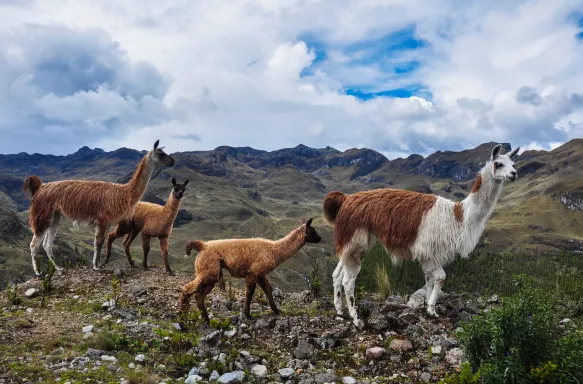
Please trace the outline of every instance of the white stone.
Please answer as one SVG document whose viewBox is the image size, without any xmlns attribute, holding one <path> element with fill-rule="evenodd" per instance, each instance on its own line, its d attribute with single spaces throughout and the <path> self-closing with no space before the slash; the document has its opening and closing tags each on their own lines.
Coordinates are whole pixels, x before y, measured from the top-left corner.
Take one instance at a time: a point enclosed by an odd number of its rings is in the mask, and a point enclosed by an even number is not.
<svg viewBox="0 0 583 384">
<path fill-rule="evenodd" d="M 225 331 L 224 335 L 228 338 L 233 338 L 237 333 L 237 329 L 235 328 L 232 329 L 227 331 Z"/>
<path fill-rule="evenodd" d="M 88 333 L 84 333 L 83 336 L 83 340 L 89 339 L 90 338 L 94 335 L 93 332 L 86 332 Z"/>
<path fill-rule="evenodd" d="M 82 330 L 83 333 L 88 333 L 93 331 L 94 327 L 93 325 L 90 325 L 83 327 Z"/>
<path fill-rule="evenodd" d="M 101 358 L 102 361 L 115 362 L 117 362 L 117 358 L 113 356 L 107 355 L 102 355 Z"/>
<path fill-rule="evenodd" d="M 384 348 L 378 347 L 371 347 L 373 348 L 368 348 L 366 351 L 366 357 L 370 358 L 371 359 L 379 359 L 384 354 L 386 350 Z"/>
<path fill-rule="evenodd" d="M 25 296 L 29 298 L 32 298 L 36 296 L 39 292 L 39 290 L 35 288 L 30 288 L 25 292 Z"/>
<path fill-rule="evenodd" d="M 278 372 L 281 378 L 284 379 L 288 379 L 294 375 L 295 373 L 294 369 L 292 368 L 283 368 L 278 371 Z"/>
<path fill-rule="evenodd" d="M 342 383 L 345 384 L 356 384 L 357 382 L 353 377 L 349 377 L 347 376 L 342 378 Z"/>
<path fill-rule="evenodd" d="M 267 375 L 267 367 L 264 365 L 258 365 L 260 364 L 253 366 L 251 369 L 252 374 L 259 377 L 263 377 Z"/>
<path fill-rule="evenodd" d="M 193 384 L 203 380 L 204 379 L 200 376 L 196 375 L 191 375 L 193 376 L 189 376 L 184 382 L 186 384 Z"/>
<path fill-rule="evenodd" d="M 139 355 L 135 356 L 135 361 L 139 363 L 142 363 L 146 361 L 146 356 L 143 354 L 137 354 Z"/>
<path fill-rule="evenodd" d="M 32 308 L 27 308 L 26 311 L 27 314 L 32 314 L 34 311 L 34 309 Z"/>
</svg>

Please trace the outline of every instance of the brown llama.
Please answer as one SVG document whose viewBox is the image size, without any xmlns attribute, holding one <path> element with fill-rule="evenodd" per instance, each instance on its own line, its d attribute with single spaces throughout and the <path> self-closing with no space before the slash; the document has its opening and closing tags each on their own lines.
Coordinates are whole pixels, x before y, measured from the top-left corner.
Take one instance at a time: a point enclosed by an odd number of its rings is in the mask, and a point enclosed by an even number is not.
<svg viewBox="0 0 583 384">
<path fill-rule="evenodd" d="M 185 310 L 192 295 L 195 295 L 198 308 L 201 312 L 203 319 L 209 324 L 209 318 L 204 303 L 205 298 L 219 280 L 222 274 L 222 268 L 226 269 L 232 277 L 245 278 L 246 282 L 246 299 L 244 307 L 244 315 L 250 320 L 250 305 L 257 283 L 267 296 L 271 309 L 276 314 L 280 314 L 272 295 L 272 288 L 266 275 L 294 255 L 307 243 L 317 243 L 322 239 L 311 225 L 313 219 L 303 220 L 302 225 L 295 229 L 286 236 L 276 241 L 260 238 L 219 240 L 204 242 L 198 240 L 190 241 L 186 247 L 186 256 L 190 255 L 192 249 L 199 251 L 195 264 L 196 278 L 183 287 L 178 306 L 179 315 Z"/>
<path fill-rule="evenodd" d="M 159 238 L 161 251 L 167 273 L 171 275 L 174 274 L 169 265 L 168 258 L 168 240 L 172 232 L 173 224 L 179 210 L 188 180 L 181 184 L 177 184 L 176 180 L 172 177 L 172 183 L 173 187 L 167 202 L 164 206 L 146 202 L 139 202 L 132 219 L 120 222 L 115 229 L 109 233 L 106 251 L 105 265 L 108 263 L 111 253 L 111 248 L 113 243 L 116 239 L 127 235 L 123 242 L 125 254 L 131 267 L 135 267 L 130 252 L 130 246 L 140 232 L 142 235 L 143 259 L 143 266 L 144 270 L 148 270 L 147 259 L 150 248 L 150 241 L 153 236 Z"/>
<path fill-rule="evenodd" d="M 33 232 L 33 237 L 30 245 L 33 268 L 36 275 L 40 276 L 36 259 L 41 242 L 50 261 L 58 271 L 63 270 L 54 263 L 52 247 L 60 220 L 62 215 L 76 224 L 81 222 L 95 224 L 95 230 L 93 268 L 99 270 L 99 259 L 101 250 L 109 225 L 130 218 L 144 193 L 153 171 L 158 164 L 169 166 L 174 165 L 174 159 L 163 151 L 163 148 L 158 148 L 159 140 L 157 140 L 152 150 L 147 153 L 140 162 L 131 180 L 125 184 L 99 181 L 77 180 L 68 180 L 44 183 L 36 176 L 30 176 L 24 180 L 23 191 L 30 193 L 32 197 L 30 209 L 30 225 Z"/>
</svg>

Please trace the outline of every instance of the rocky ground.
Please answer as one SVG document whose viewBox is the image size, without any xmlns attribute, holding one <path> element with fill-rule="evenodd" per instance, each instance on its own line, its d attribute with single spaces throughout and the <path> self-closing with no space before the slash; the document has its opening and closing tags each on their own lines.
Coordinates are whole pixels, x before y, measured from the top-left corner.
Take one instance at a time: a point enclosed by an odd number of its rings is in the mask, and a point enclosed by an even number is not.
<svg viewBox="0 0 583 384">
<path fill-rule="evenodd" d="M 206 300 L 213 317 L 210 327 L 202 325 L 194 308 L 184 320 L 185 329 L 180 329 L 176 315 L 177 298 L 181 288 L 191 277 L 183 273 L 168 277 L 159 267 L 146 272 L 139 270 L 94 271 L 88 268 L 78 268 L 53 277 L 51 290 L 46 294 L 42 279 L 32 280 L 0 294 L 0 383 L 29 383 L 48 382 L 71 383 L 207 383 L 265 383 L 269 382 L 302 383 L 410 383 L 436 382 L 459 368 L 462 357 L 454 332 L 457 322 L 491 305 L 480 299 L 451 294 L 441 298 L 438 307 L 439 319 L 426 318 L 424 311 L 407 307 L 403 298 L 394 295 L 383 301 L 374 295 L 363 294 L 358 298 L 359 312 L 366 322 L 365 330 L 357 330 L 348 319 L 336 316 L 329 297 L 315 299 L 309 292 L 285 293 L 276 288 L 275 295 L 283 314 L 279 316 L 272 315 L 263 294 L 257 290 L 252 309 L 254 320 L 245 320 L 240 314 L 243 292 L 227 283 L 222 287 L 216 287 Z"/>
</svg>

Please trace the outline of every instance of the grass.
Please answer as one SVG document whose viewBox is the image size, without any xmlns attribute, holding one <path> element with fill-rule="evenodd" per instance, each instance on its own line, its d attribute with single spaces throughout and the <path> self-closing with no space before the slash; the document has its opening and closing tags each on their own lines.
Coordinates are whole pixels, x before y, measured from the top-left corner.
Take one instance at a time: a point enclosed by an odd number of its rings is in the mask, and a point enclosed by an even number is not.
<svg viewBox="0 0 583 384">
<path fill-rule="evenodd" d="M 469 292 L 481 294 L 496 294 L 504 296 L 509 296 L 516 292 L 516 287 L 512 282 L 513 276 L 520 274 L 531 276 L 537 286 L 546 291 L 554 291 L 568 298 L 578 301 L 583 295 L 583 281 L 580 277 L 583 272 L 583 257 L 575 253 L 544 254 L 516 253 L 509 252 L 500 254 L 493 253 L 483 250 L 477 250 L 467 259 L 458 258 L 444 269 L 447 275 L 445 291 L 454 292 Z M 388 278 L 390 292 L 405 295 L 415 291 L 424 284 L 424 279 L 419 263 L 412 261 L 403 261 L 396 265 L 392 264 L 391 259 L 385 252 L 383 248 L 377 243 L 365 256 L 361 271 L 356 284 L 363 284 L 366 291 L 387 292 L 386 281 L 383 275 L 381 279 L 377 278 L 379 269 L 386 269 Z"/>
</svg>

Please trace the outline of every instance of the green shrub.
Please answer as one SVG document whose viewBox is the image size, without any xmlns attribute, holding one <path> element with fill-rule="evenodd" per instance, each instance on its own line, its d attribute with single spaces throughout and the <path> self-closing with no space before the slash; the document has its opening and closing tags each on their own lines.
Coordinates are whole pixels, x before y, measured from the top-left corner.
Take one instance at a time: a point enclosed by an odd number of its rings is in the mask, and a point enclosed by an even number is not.
<svg viewBox="0 0 583 384">
<path fill-rule="evenodd" d="M 20 297 L 18 297 L 17 292 L 16 285 L 9 284 L 7 288 L 8 296 L 7 294 L 8 302 L 12 305 L 20 305 L 22 301 Z"/>
<path fill-rule="evenodd" d="M 471 367 L 469 363 L 464 363 L 459 373 L 451 375 L 447 375 L 444 379 L 439 382 L 439 384 L 477 384 L 481 383 L 480 378 L 480 373 L 475 373 L 477 374 L 472 373 Z"/>
<path fill-rule="evenodd" d="M 482 316 L 477 316 L 462 324 L 458 336 L 473 372 L 479 372 L 483 383 L 528 383 L 581 382 L 583 375 L 576 367 L 583 359 L 583 337 L 581 332 L 574 329 L 560 330 L 556 316 L 556 304 L 550 300 L 552 296 L 533 287 L 533 282 L 521 276 L 516 282 L 517 293 L 502 300 L 501 307 L 492 309 Z"/>
</svg>

